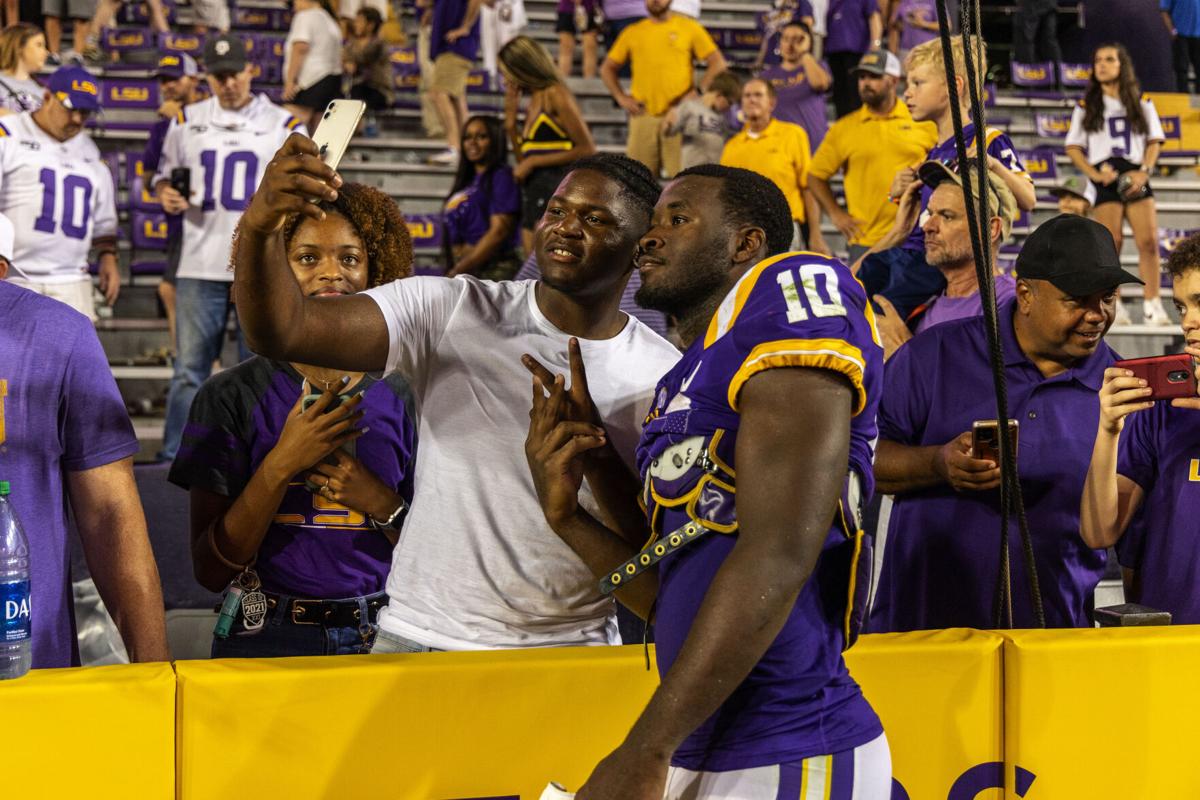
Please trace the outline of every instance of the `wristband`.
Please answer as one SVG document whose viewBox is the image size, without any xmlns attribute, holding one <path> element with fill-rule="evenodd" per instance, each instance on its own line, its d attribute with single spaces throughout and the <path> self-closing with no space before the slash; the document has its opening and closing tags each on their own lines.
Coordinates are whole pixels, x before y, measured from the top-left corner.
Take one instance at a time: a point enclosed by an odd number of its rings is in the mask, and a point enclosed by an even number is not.
<svg viewBox="0 0 1200 800">
<path fill-rule="evenodd" d="M 386 520 L 378 520 L 368 514 L 372 527 L 378 529 L 394 529 L 399 519 L 407 509 L 407 503 L 402 497 L 398 506 Z"/>
</svg>

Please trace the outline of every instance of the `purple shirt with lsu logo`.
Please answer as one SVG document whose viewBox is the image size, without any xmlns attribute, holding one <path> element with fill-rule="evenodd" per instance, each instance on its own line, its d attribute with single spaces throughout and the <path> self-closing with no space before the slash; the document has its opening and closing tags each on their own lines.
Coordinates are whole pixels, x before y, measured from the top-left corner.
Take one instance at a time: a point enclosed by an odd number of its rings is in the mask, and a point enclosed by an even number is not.
<svg viewBox="0 0 1200 800">
<path fill-rule="evenodd" d="M 289 413 L 302 392 L 302 377 L 288 364 L 255 357 L 212 377 L 202 386 L 193 403 L 179 452 L 168 479 L 186 489 L 199 488 L 233 499 L 239 496 L 265 457 L 276 446 Z M 383 591 L 392 556 L 392 543 L 361 514 L 307 490 L 302 473 L 292 478 L 259 551 L 255 565 L 265 591 L 302 598 L 337 599 L 363 596 Z M 361 426 L 371 430 L 354 442 L 354 456 L 388 487 L 410 501 L 412 494 L 411 464 L 415 451 L 415 428 L 408 409 L 411 404 L 408 384 L 396 375 L 379 382 L 367 375 L 351 393 L 363 393 Z"/>
<path fill-rule="evenodd" d="M 1117 472 L 1133 481 L 1144 491 L 1144 497 L 1138 513 L 1117 545 L 1117 553 L 1121 565 L 1139 572 L 1140 595 L 1132 600 L 1151 607 L 1171 612 L 1173 624 L 1200 624 L 1200 594 L 1195 590 L 1200 583 L 1200 516 L 1194 512 L 1200 507 L 1200 413 L 1191 409 L 1172 407 L 1168 401 L 1157 401 L 1151 409 L 1136 412 L 1128 417 L 1119 439 Z"/>
<path fill-rule="evenodd" d="M 815 368 L 840 372 L 855 389 L 849 467 L 860 477 L 864 495 L 870 495 L 876 409 L 882 383 L 882 351 L 875 340 L 863 289 L 841 262 L 810 254 L 788 254 L 763 261 L 746 274 L 730 292 L 712 320 L 707 334 L 692 344 L 679 363 L 660 380 L 638 449 L 638 466 L 643 479 L 651 478 L 647 515 L 658 536 L 689 523 L 688 504 L 736 523 L 736 510 L 729 491 L 722 492 L 714 479 L 732 475 L 739 424 L 738 391 L 748 378 L 762 370 L 784 367 Z M 695 730 L 675 752 L 672 764 L 692 770 L 728 771 L 789 762 L 857 747 L 881 735 L 881 724 L 843 663 L 845 604 L 849 587 L 848 559 L 841 558 L 848 539 L 840 525 L 829 530 L 820 558 L 781 631 L 757 665 L 712 717 Z M 667 555 L 661 562 L 656 624 L 657 658 L 660 674 L 665 675 L 677 658 L 713 578 L 737 543 L 736 533 L 713 532 Z M 686 467 L 690 454 L 709 450 L 722 468 L 715 477 L 698 466 Z M 804 408 L 796 408 L 795 425 L 804 425 Z M 692 502 L 664 503 L 687 496 Z"/>
<path fill-rule="evenodd" d="M 802 126 L 808 135 L 811 151 L 815 152 L 825 135 L 828 127 L 825 92 L 814 91 L 803 66 L 788 71 L 780 63 L 763 70 L 758 77 L 771 83 L 776 91 L 778 100 L 774 115 L 777 119 Z M 828 66 L 822 62 L 822 66 L 828 70 Z"/>
</svg>

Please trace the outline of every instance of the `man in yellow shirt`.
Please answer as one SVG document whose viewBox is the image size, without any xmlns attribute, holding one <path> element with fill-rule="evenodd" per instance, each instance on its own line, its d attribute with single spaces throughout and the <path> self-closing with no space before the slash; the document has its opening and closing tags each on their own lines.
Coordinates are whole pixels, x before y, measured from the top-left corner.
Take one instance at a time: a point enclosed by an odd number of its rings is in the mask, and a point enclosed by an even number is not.
<svg viewBox="0 0 1200 800">
<path fill-rule="evenodd" d="M 693 92 L 693 59 L 706 61 L 706 69 L 700 88 L 705 91 L 714 77 L 726 69 L 726 61 L 709 34 L 699 22 L 670 11 L 671 0 L 646 0 L 648 17 L 624 29 L 610 48 L 600 70 L 601 77 L 613 98 L 629 115 L 627 155 L 643 163 L 656 175 L 663 173 L 669 178 L 679 171 L 681 159 L 681 134 L 665 135 L 661 133 L 662 121 L 671 107 Z M 619 83 L 618 72 L 626 62 L 631 62 L 631 91 L 627 94 Z"/>
<path fill-rule="evenodd" d="M 811 152 L 807 133 L 800 126 L 775 119 L 773 115 L 777 102 L 776 90 L 769 82 L 755 77 L 743 85 L 741 107 L 745 128 L 726 143 L 720 161 L 722 165 L 751 170 L 771 180 L 783 193 L 791 209 L 795 230 L 791 249 L 806 249 L 825 254 L 830 254 L 819 228 L 819 209 L 810 192 L 806 191 Z"/>
<path fill-rule="evenodd" d="M 831 126 L 815 155 L 809 170 L 809 189 L 850 245 L 847 263 L 853 263 L 889 231 L 895 218 L 897 206 L 889 202 L 888 195 L 895 174 L 921 160 L 937 142 L 936 127 L 930 122 L 914 122 L 906 105 L 897 99 L 896 89 L 901 73 L 900 62 L 891 52 L 876 50 L 864 54 L 855 71 L 862 107 L 844 116 Z M 839 171 L 844 171 L 845 210 L 837 205 L 828 180 Z"/>
</svg>

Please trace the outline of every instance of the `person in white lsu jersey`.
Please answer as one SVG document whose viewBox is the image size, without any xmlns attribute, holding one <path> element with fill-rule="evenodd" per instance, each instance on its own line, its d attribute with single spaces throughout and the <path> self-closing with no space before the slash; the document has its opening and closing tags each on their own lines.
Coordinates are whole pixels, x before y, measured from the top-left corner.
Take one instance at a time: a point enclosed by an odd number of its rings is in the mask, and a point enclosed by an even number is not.
<svg viewBox="0 0 1200 800">
<path fill-rule="evenodd" d="M 60 67 L 50 78 L 41 109 L 7 117 L 0 124 L 0 211 L 10 219 L 17 233 L 12 258 L 17 267 L 9 277 L 9 281 L 62 301 L 95 320 L 92 282 L 88 272 L 88 253 L 94 245 L 99 254 L 99 282 L 109 306 L 119 294 L 119 272 L 116 255 L 116 215 L 113 179 L 93 141 L 83 131 L 84 124 L 100 107 L 97 79 L 79 66 Z"/>
<path fill-rule="evenodd" d="M 162 458 L 173 459 L 178 449 L 192 399 L 219 357 L 230 306 L 233 275 L 229 268 L 233 232 L 268 163 L 293 131 L 308 134 L 304 125 L 262 94 L 251 93 L 251 70 L 244 43 L 237 37 L 222 34 L 209 40 L 205 49 L 205 64 L 213 97 L 185 107 L 172 123 L 166 135 L 162 156 L 153 182 L 165 212 L 183 214 L 183 240 L 176 280 L 177 354 L 168 395 Z M 240 357 L 248 356 L 239 334 Z"/>
</svg>

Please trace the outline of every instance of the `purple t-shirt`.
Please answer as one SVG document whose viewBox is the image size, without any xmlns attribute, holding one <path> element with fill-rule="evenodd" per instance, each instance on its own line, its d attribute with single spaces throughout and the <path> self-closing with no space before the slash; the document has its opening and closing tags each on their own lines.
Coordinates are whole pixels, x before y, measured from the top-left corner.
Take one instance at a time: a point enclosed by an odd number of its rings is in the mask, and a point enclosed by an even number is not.
<svg viewBox="0 0 1200 800">
<path fill-rule="evenodd" d="M 778 119 L 801 126 L 808 134 L 811 150 L 815 151 L 823 139 L 828 127 L 825 93 L 814 91 L 803 68 L 799 67 L 794 70 L 787 70 L 781 64 L 765 68 L 758 76 L 774 85 L 778 96 L 778 101 L 774 116 Z M 828 70 L 828 66 L 822 62 L 822 66 Z"/>
<path fill-rule="evenodd" d="M 302 392 L 302 377 L 289 365 L 256 356 L 211 378 L 199 389 L 190 412 L 181 447 L 169 475 L 170 481 L 186 489 L 199 488 L 233 499 L 239 496 L 265 457 L 278 442 L 288 414 Z M 307 490 L 303 473 L 293 477 L 259 550 L 255 567 L 266 591 L 302 598 L 342 599 L 382 592 L 391 561 L 392 545 L 383 532 L 373 528 L 365 516 Z M 411 500 L 411 465 L 415 449 L 415 426 L 408 410 L 411 405 L 409 386 L 394 374 L 381 382 L 365 375 L 355 391 L 363 393 L 361 426 L 371 430 L 354 442 L 354 456 L 382 482 L 407 500 Z"/>
<path fill-rule="evenodd" d="M 924 304 L 926 309 L 918 321 L 913 333 L 918 334 L 936 325 L 950 321 L 978 316 L 982 316 L 982 306 L 981 295 L 978 291 L 965 297 L 949 297 L 939 294 Z M 1011 275 L 1002 274 L 995 277 L 994 282 L 997 307 L 1015 296 L 1015 280 Z"/>
<path fill-rule="evenodd" d="M 479 47 L 480 39 L 480 22 L 478 16 L 468 35 L 451 44 L 445 41 L 445 34 L 461 25 L 469 4 L 468 0 L 435 0 L 433 7 L 430 53 L 430 58 L 435 59 L 444 52 L 454 53 L 470 61 L 474 61 Z"/>
<path fill-rule="evenodd" d="M 1165 401 L 1159 401 L 1150 409 L 1137 412 L 1128 417 L 1119 440 L 1117 472 L 1135 482 L 1145 493 L 1139 512 L 1117 545 L 1117 553 L 1121 564 L 1140 573 L 1141 594 L 1135 601 L 1151 607 L 1172 612 L 1174 624 L 1200 624 L 1200 547 L 1200 516 L 1196 512 L 1200 507 L 1200 413 L 1190 409 L 1175 408 Z"/>
<path fill-rule="evenodd" d="M 937 11 L 933 0 L 901 0 L 894 13 L 894 17 L 902 24 L 899 46 L 900 51 L 907 51 L 938 36 L 937 32 L 915 27 L 909 23 L 907 17 L 911 16 L 928 23 L 937 23 Z"/>
<path fill-rule="evenodd" d="M 31 578 L 32 665 L 35 669 L 78 666 L 70 583 L 66 483 L 67 473 L 87 471 L 132 456 L 138 452 L 138 442 L 92 323 L 85 317 L 64 304 L 0 280 L 0 436 L 0 479 L 11 482 L 10 501 L 29 539 Z"/>
<path fill-rule="evenodd" d="M 660 336 L 666 338 L 668 330 L 666 316 L 661 312 L 644 308 L 638 305 L 634 298 L 637 291 L 641 286 L 640 272 L 634 268 L 623 292 L 620 304 L 620 310 L 640 321 Z M 540 280 L 541 274 L 535 255 L 529 255 L 514 278 L 514 280 Z"/>
<path fill-rule="evenodd" d="M 1017 154 L 1015 145 L 1006 134 L 994 128 L 988 128 L 985 135 L 986 152 L 997 159 L 1010 170 L 1020 175 L 1028 177 L 1023 165 Z M 933 191 L 930 187 L 921 187 L 921 211 L 913 230 L 901 246 L 906 249 L 911 249 L 924 251 L 924 239 L 923 226 L 928 219 L 927 206 Z M 939 161 L 945 164 L 957 165 L 957 150 L 953 136 L 932 148 L 926 157 L 927 161 Z M 974 123 L 966 123 L 964 127 L 964 136 L 967 142 L 968 151 L 972 150 L 975 136 Z"/>
<path fill-rule="evenodd" d="M 520 191 L 509 166 L 502 166 L 486 174 L 476 175 L 472 182 L 449 198 L 444 208 L 443 220 L 450 244 L 473 244 L 479 241 L 490 227 L 490 215 L 503 214 L 518 216 L 520 212 Z M 515 247 L 519 244 L 520 232 L 519 226 L 514 222 L 510 246 Z"/>
<path fill-rule="evenodd" d="M 1105 551 L 1089 549 L 1078 535 L 1082 487 L 1090 463 L 1099 412 L 1098 392 L 1106 369 L 1117 357 L 1104 341 L 1090 357 L 1061 375 L 1046 379 L 1018 347 L 1013 324 L 1015 300 L 998 308 L 1011 419 L 1019 421 L 1018 465 L 1048 627 L 1089 627 L 1087 611 L 1105 568 Z M 885 632 L 962 627 L 993 628 L 993 597 L 999 570 L 999 490 L 959 493 L 946 484 L 896 496 L 889 523 L 882 569 L 868 631 Z M 908 446 L 940 446 L 972 428 L 973 421 L 997 418 L 983 316 L 940 324 L 904 344 L 887 363 L 879 418 L 880 438 Z M 1035 627 L 1030 592 L 1017 524 L 1013 521 L 1010 537 L 1014 627 Z"/>
<path fill-rule="evenodd" d="M 780 61 L 779 46 L 782 28 L 794 21 L 798 22 L 814 16 L 814 10 L 809 0 L 797 0 L 794 8 L 773 8 L 767 11 L 760 12 L 755 16 L 759 32 L 767 42 L 763 60 L 764 65 L 776 64 Z"/>
<path fill-rule="evenodd" d="M 864 53 L 870 48 L 870 35 L 869 20 L 871 15 L 879 10 L 877 0 L 829 0 L 827 15 L 827 35 L 824 46 L 824 53 L 837 53 L 841 52 Z"/>
<path fill-rule="evenodd" d="M 603 9 L 606 18 L 610 20 L 643 18 L 647 16 L 646 6 L 644 0 L 603 0 Z"/>
<path fill-rule="evenodd" d="M 869 497 L 876 407 L 882 382 L 882 349 L 875 343 L 865 312 L 865 292 L 841 262 L 804 253 L 764 262 L 743 277 L 735 292 L 746 299 L 731 316 L 720 313 L 708 335 L 698 339 L 659 382 L 637 451 L 639 471 L 647 485 L 647 516 L 658 536 L 690 523 L 689 506 L 727 530 L 737 522 L 736 497 L 719 482 L 732 482 L 740 415 L 730 404 L 746 378 L 761 370 L 779 367 L 808 367 L 840 371 L 857 390 L 850 430 L 849 467 L 861 476 L 864 497 Z M 820 557 L 778 636 L 758 663 L 720 708 L 679 746 L 671 764 L 691 770 L 730 771 L 788 762 L 859 746 L 880 735 L 881 724 L 843 663 L 844 625 L 854 542 L 837 522 L 829 530 Z M 657 662 L 663 676 L 676 660 L 713 579 L 739 540 L 734 533 L 712 532 L 668 555 L 660 562 L 656 622 Z M 709 453 L 708 465 L 696 459 L 697 450 Z"/>
</svg>

